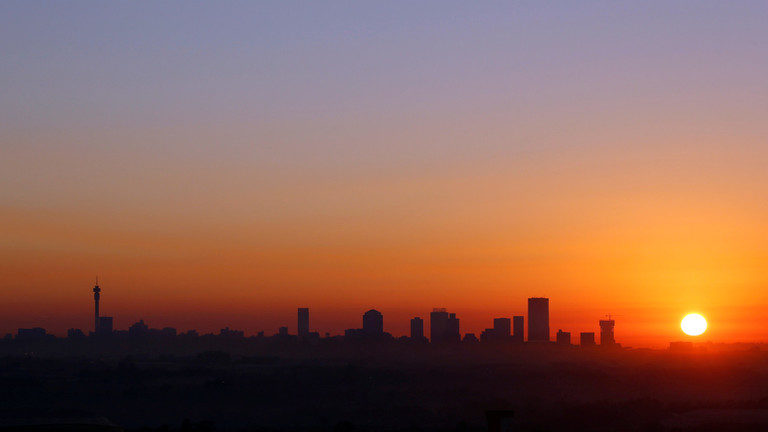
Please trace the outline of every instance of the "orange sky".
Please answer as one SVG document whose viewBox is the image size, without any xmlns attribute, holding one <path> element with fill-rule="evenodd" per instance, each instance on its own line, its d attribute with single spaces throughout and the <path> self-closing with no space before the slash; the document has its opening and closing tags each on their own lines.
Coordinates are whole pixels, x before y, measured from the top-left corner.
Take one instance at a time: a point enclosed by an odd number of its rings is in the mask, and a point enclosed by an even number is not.
<svg viewBox="0 0 768 432">
<path fill-rule="evenodd" d="M 766 341 L 768 287 L 768 158 L 765 86 L 768 7 L 761 3 L 685 5 L 650 3 L 550 7 L 524 4 L 472 7 L 443 3 L 436 7 L 251 5 L 239 11 L 192 4 L 181 13 L 169 6 L 39 9 L 19 4 L 0 6 L 0 42 L 8 66 L 0 70 L 0 111 L 0 332 L 41 325 L 61 335 L 70 327 L 91 328 L 91 285 L 98 274 L 104 290 L 102 308 L 122 330 L 141 317 L 153 325 L 216 331 L 225 326 L 270 333 L 287 324 L 295 332 L 295 308 L 311 307 L 311 328 L 335 334 L 360 325 L 362 312 L 372 307 L 384 312 L 386 331 L 405 335 L 410 316 L 427 316 L 432 307 L 445 307 L 459 315 L 463 332 L 479 332 L 497 317 L 524 313 L 527 296 L 551 298 L 551 330 L 597 331 L 597 320 L 609 312 L 617 316 L 616 340 L 631 346 L 660 346 L 684 338 L 678 323 L 687 312 L 702 312 L 711 325 L 699 341 Z"/>
<path fill-rule="evenodd" d="M 360 325 L 360 313 L 374 306 L 385 314 L 385 328 L 397 335 L 406 333 L 410 316 L 426 316 L 433 306 L 447 307 L 462 319 L 462 330 L 478 332 L 489 325 L 493 317 L 524 313 L 527 296 L 551 297 L 552 330 L 592 331 L 604 313 L 617 314 L 617 338 L 628 345 L 659 346 L 681 337 L 678 321 L 686 312 L 699 311 L 711 321 L 703 341 L 764 341 L 762 309 L 768 300 L 763 264 L 767 255 L 765 204 L 755 199 L 748 183 L 764 175 L 744 162 L 742 172 L 723 177 L 725 155 L 671 155 L 662 151 L 634 159 L 619 151 L 604 160 L 573 154 L 555 159 L 486 161 L 482 174 L 449 170 L 396 177 L 346 173 L 340 181 L 295 173 L 295 183 L 267 191 L 225 183 L 258 183 L 263 173 L 237 172 L 235 166 L 209 178 L 165 171 L 168 203 L 153 201 L 154 191 L 140 181 L 127 186 L 150 194 L 84 211 L 2 207 L 2 297 L 2 330 L 9 332 L 20 326 L 42 325 L 60 333 L 70 326 L 89 328 L 92 279 L 99 273 L 104 291 L 102 311 L 115 315 L 119 329 L 142 317 L 152 325 L 215 330 L 227 325 L 248 330 L 273 332 L 281 325 L 295 326 L 295 307 L 310 306 L 313 329 L 335 333 Z M 217 183 L 210 191 L 200 190 L 196 186 Z"/>
</svg>

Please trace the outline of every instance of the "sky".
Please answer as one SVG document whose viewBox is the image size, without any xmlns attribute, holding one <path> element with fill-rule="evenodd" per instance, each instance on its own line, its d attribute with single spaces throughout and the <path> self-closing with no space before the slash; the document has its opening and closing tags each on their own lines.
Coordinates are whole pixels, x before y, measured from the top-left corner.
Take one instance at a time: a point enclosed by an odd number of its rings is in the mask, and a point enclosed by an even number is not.
<svg viewBox="0 0 768 432">
<path fill-rule="evenodd" d="M 412 2 L 64 2 L 6 1 L 0 9 L 0 334 L 38 325 L 58 334 L 92 326 L 92 285 L 97 274 L 103 290 L 101 308 L 121 329 L 142 318 L 151 326 L 215 331 L 226 326 L 270 334 L 283 325 L 296 332 L 296 307 L 311 307 L 311 329 L 336 334 L 361 325 L 361 313 L 373 307 L 383 312 L 385 331 L 406 335 L 409 319 L 442 306 L 459 315 L 462 332 L 481 332 L 497 317 L 525 314 L 528 296 L 549 296 L 552 331 L 598 331 L 597 321 L 609 313 L 616 317 L 616 340 L 630 346 L 662 347 L 674 340 L 693 340 L 680 333 L 679 321 L 687 312 L 699 312 L 709 319 L 709 331 L 694 340 L 718 342 L 767 341 L 768 255 L 768 4 L 760 1 Z"/>
</svg>

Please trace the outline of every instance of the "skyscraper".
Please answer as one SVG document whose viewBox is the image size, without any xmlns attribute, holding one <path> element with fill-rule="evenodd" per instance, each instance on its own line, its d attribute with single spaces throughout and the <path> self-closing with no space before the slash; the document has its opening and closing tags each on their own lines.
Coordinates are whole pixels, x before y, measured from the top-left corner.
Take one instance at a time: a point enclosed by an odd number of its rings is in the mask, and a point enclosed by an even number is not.
<svg viewBox="0 0 768 432">
<path fill-rule="evenodd" d="M 549 299 L 541 297 L 528 298 L 528 342 L 545 341 L 550 341 L 549 316 Z"/>
<path fill-rule="evenodd" d="M 600 345 L 605 346 L 615 345 L 614 329 L 615 325 L 615 321 L 609 316 L 607 320 L 599 320 L 600 332 Z"/>
<path fill-rule="evenodd" d="M 410 322 L 410 336 L 412 340 L 416 341 L 420 341 L 424 339 L 424 322 L 422 318 L 418 317 L 413 317 Z"/>
<path fill-rule="evenodd" d="M 449 315 L 445 308 L 434 308 L 430 315 L 430 339 L 432 343 L 440 343 L 444 342 L 445 336 L 447 333 Z"/>
<path fill-rule="evenodd" d="M 378 310 L 371 309 L 363 314 L 363 333 L 369 336 L 379 336 L 383 334 L 383 316 Z"/>
<path fill-rule="evenodd" d="M 593 332 L 581 332 L 580 335 L 580 346 L 585 347 L 590 347 L 595 346 L 595 333 Z"/>
<path fill-rule="evenodd" d="M 460 335 L 459 320 L 454 312 L 449 314 L 444 308 L 435 308 L 430 314 L 430 338 L 433 343 L 460 342 Z"/>
<path fill-rule="evenodd" d="M 513 316 L 513 331 L 512 338 L 515 343 L 522 343 L 524 340 L 524 316 Z"/>
<path fill-rule="evenodd" d="M 458 343 L 461 339 L 460 334 L 460 326 L 459 319 L 457 318 L 455 313 L 450 313 L 448 321 L 448 333 L 446 336 L 446 340 L 450 342 Z"/>
<path fill-rule="evenodd" d="M 564 332 L 563 330 L 559 329 L 556 335 L 556 343 L 559 345 L 570 345 L 571 343 L 571 333 L 569 332 Z"/>
<path fill-rule="evenodd" d="M 309 308 L 298 308 L 298 328 L 297 332 L 299 337 L 304 337 L 308 336 L 309 332 Z"/>
<path fill-rule="evenodd" d="M 511 335 L 511 320 L 508 318 L 495 318 L 493 321 L 493 328 L 495 337 L 500 340 L 508 341 Z"/>
</svg>

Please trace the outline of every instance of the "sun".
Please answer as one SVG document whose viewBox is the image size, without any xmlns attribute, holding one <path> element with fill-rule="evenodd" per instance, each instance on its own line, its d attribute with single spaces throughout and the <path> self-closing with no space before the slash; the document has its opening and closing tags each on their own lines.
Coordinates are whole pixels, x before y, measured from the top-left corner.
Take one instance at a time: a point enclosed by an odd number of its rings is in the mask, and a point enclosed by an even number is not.
<svg viewBox="0 0 768 432">
<path fill-rule="evenodd" d="M 685 316 L 681 322 L 681 328 L 684 333 L 691 336 L 698 336 L 704 333 L 707 328 L 707 322 L 705 318 L 701 315 L 696 313 L 692 313 Z"/>
</svg>

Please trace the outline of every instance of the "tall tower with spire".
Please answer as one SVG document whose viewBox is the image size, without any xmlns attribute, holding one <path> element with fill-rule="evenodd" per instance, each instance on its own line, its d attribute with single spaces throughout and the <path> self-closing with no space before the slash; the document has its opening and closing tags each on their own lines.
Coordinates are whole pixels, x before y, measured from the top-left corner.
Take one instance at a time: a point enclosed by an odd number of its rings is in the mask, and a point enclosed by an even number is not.
<svg viewBox="0 0 768 432">
<path fill-rule="evenodd" d="M 99 308 L 100 294 L 101 290 L 98 283 L 98 278 L 97 276 L 95 286 L 93 287 L 95 312 L 94 331 L 96 334 L 99 330 L 99 319 L 100 317 L 99 312 Z"/>
</svg>

